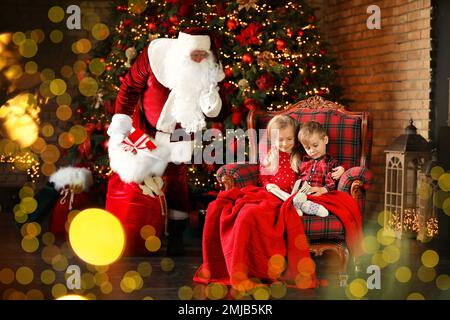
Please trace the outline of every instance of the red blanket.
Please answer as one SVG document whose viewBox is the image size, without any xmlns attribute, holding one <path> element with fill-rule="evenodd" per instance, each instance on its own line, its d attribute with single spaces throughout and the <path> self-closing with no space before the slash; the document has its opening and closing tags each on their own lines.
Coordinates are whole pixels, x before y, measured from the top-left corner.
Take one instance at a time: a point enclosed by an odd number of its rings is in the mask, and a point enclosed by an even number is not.
<svg viewBox="0 0 450 320">
<path fill-rule="evenodd" d="M 314 202 L 322 205 L 327 208 L 329 212 L 337 216 L 344 226 L 346 243 L 351 255 L 355 257 L 359 257 L 363 254 L 362 245 L 363 238 L 362 225 L 362 216 L 357 203 L 348 193 L 337 191 L 332 191 L 319 196 L 308 196 L 308 199 Z M 288 199 L 287 201 L 292 202 Z"/>
<path fill-rule="evenodd" d="M 218 282 L 236 287 L 243 290 L 250 289 L 254 284 L 248 279 L 253 277 L 265 281 L 283 280 L 289 283 L 293 283 L 300 288 L 311 288 L 317 286 L 314 263 L 310 256 L 307 240 L 301 220 L 292 204 L 292 197 L 284 202 L 262 188 L 250 186 L 240 189 L 234 189 L 220 192 L 217 199 L 210 204 L 207 211 L 203 237 L 203 263 L 194 276 L 194 281 L 202 283 Z M 308 196 L 309 199 L 325 206 L 328 210 L 339 218 L 345 227 L 347 244 L 352 255 L 357 256 L 361 255 L 362 227 L 362 218 L 356 202 L 350 195 L 342 192 L 334 191 L 318 197 Z"/>
<path fill-rule="evenodd" d="M 302 223 L 290 202 L 283 202 L 262 188 L 250 186 L 240 189 L 234 189 L 220 192 L 217 199 L 210 204 L 207 210 L 203 236 L 203 263 L 194 276 L 194 281 L 203 283 L 218 282 L 232 286 L 239 290 L 250 290 L 256 283 L 250 278 L 256 278 L 264 282 L 272 282 L 276 280 L 282 280 L 295 285 L 300 288 L 312 288 L 317 286 L 314 263 L 310 256 L 307 241 Z"/>
</svg>

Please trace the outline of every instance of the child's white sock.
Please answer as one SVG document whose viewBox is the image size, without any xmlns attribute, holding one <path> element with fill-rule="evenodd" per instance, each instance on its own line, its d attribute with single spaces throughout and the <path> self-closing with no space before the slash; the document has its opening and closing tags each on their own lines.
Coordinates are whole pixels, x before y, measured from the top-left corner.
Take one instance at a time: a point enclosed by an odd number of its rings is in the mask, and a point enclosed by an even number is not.
<svg viewBox="0 0 450 320">
<path fill-rule="evenodd" d="M 306 200 L 307 202 L 307 196 L 303 193 L 299 192 L 294 196 L 293 200 L 293 204 L 299 216 L 303 216 L 303 212 L 301 208 L 301 207 Z"/>
<path fill-rule="evenodd" d="M 320 217 L 325 217 L 329 215 L 329 213 L 327 209 L 323 206 L 319 204 L 313 202 L 309 200 L 307 200 L 302 203 L 300 207 L 303 213 L 311 215 L 316 215 Z"/>
</svg>

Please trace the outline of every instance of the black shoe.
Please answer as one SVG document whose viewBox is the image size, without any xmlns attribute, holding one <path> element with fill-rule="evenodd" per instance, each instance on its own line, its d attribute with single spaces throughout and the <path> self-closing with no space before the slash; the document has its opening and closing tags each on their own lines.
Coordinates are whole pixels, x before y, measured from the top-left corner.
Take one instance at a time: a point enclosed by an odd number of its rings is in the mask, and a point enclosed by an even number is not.
<svg viewBox="0 0 450 320">
<path fill-rule="evenodd" d="M 167 256 L 183 256 L 185 253 L 183 241 L 183 234 L 186 227 L 187 219 L 181 220 L 175 220 L 169 219 L 168 222 L 168 234 L 169 232 L 167 250 L 166 252 Z"/>
</svg>

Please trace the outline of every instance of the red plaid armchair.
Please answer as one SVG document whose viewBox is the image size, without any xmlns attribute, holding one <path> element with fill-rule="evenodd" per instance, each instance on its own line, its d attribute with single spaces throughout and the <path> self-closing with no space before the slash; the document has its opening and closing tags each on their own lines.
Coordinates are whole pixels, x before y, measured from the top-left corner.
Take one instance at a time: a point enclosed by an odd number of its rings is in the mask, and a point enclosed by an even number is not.
<svg viewBox="0 0 450 320">
<path fill-rule="evenodd" d="M 321 123 L 327 131 L 329 136 L 329 143 L 326 151 L 339 161 L 345 168 L 349 168 L 341 177 L 338 186 L 338 190 L 350 193 L 353 198 L 357 201 L 362 212 L 364 212 L 365 202 L 365 194 L 369 187 L 371 179 L 371 174 L 369 170 L 370 157 L 372 141 L 372 124 L 368 113 L 362 112 L 352 112 L 346 111 L 344 106 L 324 99 L 318 95 L 296 103 L 285 110 L 277 112 L 265 112 L 258 110 L 251 111 L 248 116 L 247 123 L 249 129 L 264 129 L 271 118 L 278 114 L 288 114 L 301 123 L 312 120 Z M 339 280 L 341 285 L 345 285 L 347 280 L 347 270 L 349 258 L 349 253 L 345 245 L 344 236 L 344 227 L 338 218 L 331 214 L 324 218 L 306 215 L 302 217 L 306 233 L 309 239 L 311 252 L 317 256 L 321 256 L 325 252 L 330 250 L 335 252 L 339 260 Z M 249 185 L 258 185 L 258 164 L 240 164 L 234 163 L 222 166 L 217 173 L 217 178 L 224 186 L 226 190 L 236 187 L 243 187 Z M 250 136 L 250 152 L 257 152 L 257 136 Z M 251 159 L 257 159 L 255 154 L 251 154 Z"/>
</svg>

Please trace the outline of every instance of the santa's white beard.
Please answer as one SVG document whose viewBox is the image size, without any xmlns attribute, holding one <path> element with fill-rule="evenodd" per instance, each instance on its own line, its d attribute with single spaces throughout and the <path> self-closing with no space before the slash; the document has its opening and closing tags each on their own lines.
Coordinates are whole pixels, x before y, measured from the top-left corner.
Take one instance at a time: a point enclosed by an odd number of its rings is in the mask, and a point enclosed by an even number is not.
<svg viewBox="0 0 450 320">
<path fill-rule="evenodd" d="M 188 132 L 195 132 L 203 129 L 206 125 L 204 117 L 199 104 L 200 96 L 208 92 L 211 85 L 217 85 L 210 78 L 215 66 L 211 53 L 208 57 L 199 63 L 192 61 L 190 56 L 178 57 L 174 59 L 169 59 L 169 61 L 174 61 L 168 68 L 167 72 L 170 74 L 170 78 L 173 79 L 172 86 L 172 91 L 174 95 L 174 99 L 172 111 L 172 115 L 181 125 Z"/>
</svg>

